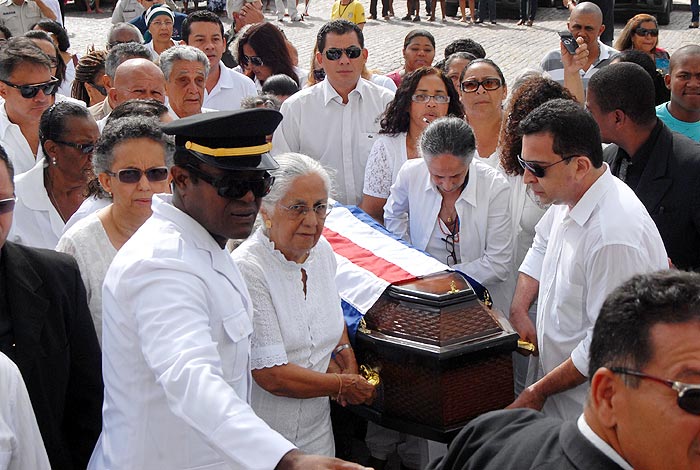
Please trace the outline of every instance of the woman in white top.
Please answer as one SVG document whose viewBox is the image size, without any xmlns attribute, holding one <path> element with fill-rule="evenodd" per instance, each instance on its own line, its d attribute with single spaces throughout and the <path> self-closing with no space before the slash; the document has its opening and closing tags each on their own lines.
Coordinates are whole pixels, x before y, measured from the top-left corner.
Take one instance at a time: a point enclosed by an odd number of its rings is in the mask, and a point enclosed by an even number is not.
<svg viewBox="0 0 700 470">
<path fill-rule="evenodd" d="M 60 95 L 71 96 L 71 92 L 72 84 L 74 80 L 76 67 L 79 60 L 79 55 L 69 52 L 70 45 L 70 41 L 67 30 L 57 21 L 45 19 L 38 22 L 31 29 L 36 30 L 45 31 L 49 36 L 59 51 L 58 60 L 60 60 L 63 71 L 61 78 L 62 82 L 58 92 Z"/>
<path fill-rule="evenodd" d="M 526 116 L 541 104 L 556 98 L 574 99 L 571 93 L 559 83 L 540 75 L 526 79 L 512 92 L 506 112 L 507 119 L 503 123 L 500 139 L 500 167 L 506 175 L 511 186 L 511 209 L 513 237 L 513 251 L 514 269 L 506 282 L 507 286 L 506 290 L 507 298 L 512 299 L 517 281 L 519 268 L 534 239 L 536 225 L 549 206 L 541 203 L 528 185 L 524 183 L 523 177 L 524 171 L 518 161 L 522 148 L 522 138 L 518 131 L 519 124 Z M 528 358 L 515 353 L 515 391 L 518 395 L 526 385 Z M 533 325 L 536 324 L 537 305 L 535 301 L 528 312 Z"/>
<path fill-rule="evenodd" d="M 383 208 L 389 195 L 390 189 L 400 168 L 406 160 L 420 157 L 417 145 L 420 135 L 429 123 L 438 118 L 448 116 L 463 117 L 463 109 L 457 92 L 451 82 L 441 70 L 431 67 L 422 67 L 404 77 L 394 99 L 388 106 L 381 120 L 380 136 L 373 145 L 366 165 L 362 200 L 358 206 L 382 224 L 383 222 Z"/>
<path fill-rule="evenodd" d="M 171 47 L 178 45 L 172 38 L 174 26 L 174 15 L 168 6 L 160 4 L 155 4 L 147 10 L 145 19 L 149 35 L 151 36 L 151 40 L 144 45 L 151 50 L 158 56 L 163 52 Z"/>
<path fill-rule="evenodd" d="M 343 405 L 370 402 L 374 394 L 374 387 L 358 374 L 358 368 L 348 338 L 335 283 L 336 260 L 330 245 L 321 234 L 329 208 L 328 201 L 331 184 L 328 173 L 317 161 L 300 154 L 283 154 L 275 158 L 281 167 L 271 172 L 276 181 L 269 195 L 264 198 L 260 213 L 265 224 L 231 254 L 246 281 L 254 305 L 253 330 L 251 342 L 251 365 L 254 382 L 250 403 L 257 415 L 306 453 L 334 456 L 334 444 L 331 426 L 329 396 Z"/>
<path fill-rule="evenodd" d="M 498 164 L 498 155 L 497 150 L 499 134 L 503 118 L 503 105 L 507 95 L 507 89 L 504 75 L 498 66 L 489 59 L 475 59 L 468 64 L 462 72 L 460 79 L 461 98 L 467 120 L 473 131 L 476 141 L 476 157 L 495 168 Z"/>
<path fill-rule="evenodd" d="M 474 135 L 462 118 L 444 117 L 431 123 L 420 138 L 421 159 L 407 161 L 400 170 L 384 210 L 384 218 L 387 229 L 450 266 L 467 274 L 489 289 L 496 307 L 507 311 L 510 304 L 503 295 L 503 284 L 512 273 L 512 230 L 510 208 L 510 187 L 504 176 L 498 171 L 473 158 L 474 148 Z"/>
<path fill-rule="evenodd" d="M 8 240 L 39 248 L 54 249 L 63 231 L 66 222 L 84 201 L 92 170 L 91 159 L 93 150 L 99 134 L 96 122 L 86 107 L 65 101 L 56 103 L 50 107 L 42 114 L 39 125 L 39 135 L 40 143 L 46 158 L 39 160 L 33 168 L 15 178 L 17 201 L 14 213 L 14 223 L 8 236 Z"/>
<path fill-rule="evenodd" d="M 97 146 L 93 160 L 94 171 L 98 176 L 100 185 L 111 197 L 112 203 L 106 207 L 85 217 L 68 230 L 61 238 L 56 249 L 73 255 L 77 261 L 86 290 L 88 303 L 100 343 L 102 336 L 102 285 L 107 270 L 117 252 L 145 221 L 151 214 L 151 198 L 153 194 L 168 192 L 169 173 L 168 169 L 172 164 L 172 150 L 155 117 L 129 116 L 108 121 Z"/>
</svg>

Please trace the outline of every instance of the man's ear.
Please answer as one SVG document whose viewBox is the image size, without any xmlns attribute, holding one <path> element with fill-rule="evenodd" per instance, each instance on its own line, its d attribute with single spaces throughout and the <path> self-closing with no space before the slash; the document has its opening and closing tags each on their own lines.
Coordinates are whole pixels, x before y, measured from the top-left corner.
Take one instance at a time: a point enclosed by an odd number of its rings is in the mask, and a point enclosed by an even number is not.
<svg viewBox="0 0 700 470">
<path fill-rule="evenodd" d="M 664 79 L 664 81 L 666 88 L 670 90 L 671 88 L 671 75 L 669 74 L 665 74 Z"/>
<path fill-rule="evenodd" d="M 105 75 L 102 76 L 102 86 L 106 88 L 104 89 L 108 89 L 112 88 L 112 84 L 111 80 L 109 76 L 105 74 Z"/>
<path fill-rule="evenodd" d="M 617 418 L 615 412 L 615 398 L 619 393 L 621 385 L 625 386 L 614 373 L 608 369 L 603 367 L 596 371 L 591 381 L 590 391 L 587 406 L 596 416 L 599 423 L 606 428 L 613 428 L 616 424 Z"/>
<path fill-rule="evenodd" d="M 172 184 L 176 186 L 179 190 L 185 189 L 190 181 L 189 173 L 181 167 L 174 164 L 171 168 L 170 172 L 172 179 Z"/>
<path fill-rule="evenodd" d="M 603 33 L 605 30 L 605 26 L 606 25 L 602 24 L 600 29 L 599 32 L 598 37 L 600 37 Z"/>
</svg>

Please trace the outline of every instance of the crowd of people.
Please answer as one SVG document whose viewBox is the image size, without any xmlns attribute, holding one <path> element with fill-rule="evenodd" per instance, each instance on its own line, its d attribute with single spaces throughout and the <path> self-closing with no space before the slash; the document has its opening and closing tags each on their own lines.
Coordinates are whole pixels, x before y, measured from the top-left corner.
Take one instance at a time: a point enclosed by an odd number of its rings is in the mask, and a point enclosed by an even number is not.
<svg viewBox="0 0 700 470">
<path fill-rule="evenodd" d="M 691 455 L 669 450 L 670 467 L 653 444 L 638 435 L 670 415 L 685 425 L 662 436 L 669 447 L 689 445 L 689 430 L 699 424 L 700 350 L 692 339 L 700 323 L 700 235 L 700 45 L 688 45 L 671 52 L 659 47 L 659 28 L 653 15 L 636 15 L 614 41 L 604 39 L 606 13 L 593 2 L 571 3 L 567 27 L 575 42 L 544 54 L 539 64 L 508 83 L 496 60 L 473 39 L 455 39 L 437 59 L 435 37 L 425 29 L 411 29 L 401 47 L 403 67 L 385 74 L 368 70 L 362 4 L 338 0 L 331 20 L 319 29 L 309 70 L 300 66 L 296 47 L 275 23 L 264 21 L 261 2 L 228 2 L 233 29 L 227 32 L 219 16 L 203 9 L 186 15 L 153 0 L 118 0 L 104 47 L 73 55 L 68 34 L 48 0 L 24 0 L 17 18 L 0 18 L 0 239 L 0 469 L 37 470 L 199 468 L 362 469 L 334 438 L 344 423 L 331 420 L 331 407 L 373 403 L 378 390 L 359 371 L 335 280 L 336 256 L 322 232 L 335 204 L 356 205 L 400 239 L 483 285 L 522 339 L 535 345 L 533 356 L 514 355 L 514 409 L 490 414 L 468 424 L 447 450 L 371 423 L 366 434 L 371 466 L 381 470 L 396 448 L 406 469 L 425 468 L 435 456 L 434 468 L 684 468 Z M 495 2 L 481 1 L 477 18 L 470 0 L 471 21 L 495 20 Z M 524 0 L 521 24 L 532 25 L 537 5 Z M 293 22 L 304 19 L 291 0 L 285 3 Z M 409 17 L 419 18 L 420 4 L 409 0 Z M 394 15 L 391 1 L 382 1 L 382 16 Z M 284 19 L 284 2 L 278 1 L 278 19 Z"/>
</svg>

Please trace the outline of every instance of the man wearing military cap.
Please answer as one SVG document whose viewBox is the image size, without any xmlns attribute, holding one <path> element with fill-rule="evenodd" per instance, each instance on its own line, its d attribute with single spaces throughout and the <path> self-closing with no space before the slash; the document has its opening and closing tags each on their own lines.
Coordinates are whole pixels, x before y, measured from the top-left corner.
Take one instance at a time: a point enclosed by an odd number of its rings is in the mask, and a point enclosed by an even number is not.
<svg viewBox="0 0 700 470">
<path fill-rule="evenodd" d="M 362 467 L 326 457 L 304 455 L 256 416 L 248 404 L 250 395 L 249 338 L 252 332 L 252 304 L 243 279 L 224 246 L 229 238 L 246 238 L 250 233 L 261 202 L 274 180 L 266 171 L 277 167 L 264 136 L 272 133 L 283 117 L 269 108 L 201 114 L 165 125 L 164 132 L 175 135 L 175 165 L 172 169 L 172 196 L 161 194 L 153 197 L 153 215 L 119 251 L 108 271 L 103 288 L 103 354 L 105 389 L 102 433 L 88 469 L 163 470 L 202 468 L 209 470 L 238 469 L 357 469 Z"/>
</svg>

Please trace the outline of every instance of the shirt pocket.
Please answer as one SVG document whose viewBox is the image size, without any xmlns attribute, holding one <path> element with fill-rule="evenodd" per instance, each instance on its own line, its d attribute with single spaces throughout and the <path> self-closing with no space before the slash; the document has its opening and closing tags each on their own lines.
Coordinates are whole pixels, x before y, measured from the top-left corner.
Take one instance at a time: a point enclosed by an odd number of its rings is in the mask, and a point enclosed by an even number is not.
<svg viewBox="0 0 700 470">
<path fill-rule="evenodd" d="M 242 309 L 235 312 L 231 315 L 222 319 L 225 336 L 222 346 L 222 362 L 224 365 L 224 377 L 227 382 L 236 381 L 249 372 L 250 336 L 253 331 L 253 325 L 246 311 Z"/>
<path fill-rule="evenodd" d="M 583 294 L 584 290 L 582 286 L 565 281 L 561 281 L 558 289 L 558 297 L 555 305 L 556 311 L 558 328 L 562 332 L 572 334 L 576 334 L 583 331 L 584 304 Z"/>
</svg>

